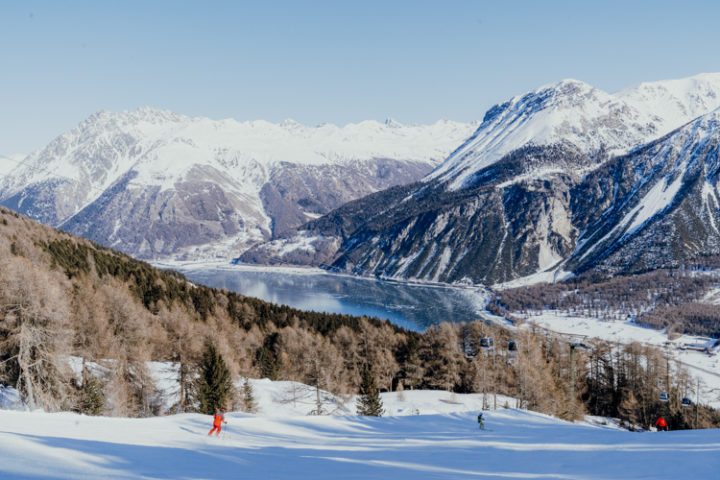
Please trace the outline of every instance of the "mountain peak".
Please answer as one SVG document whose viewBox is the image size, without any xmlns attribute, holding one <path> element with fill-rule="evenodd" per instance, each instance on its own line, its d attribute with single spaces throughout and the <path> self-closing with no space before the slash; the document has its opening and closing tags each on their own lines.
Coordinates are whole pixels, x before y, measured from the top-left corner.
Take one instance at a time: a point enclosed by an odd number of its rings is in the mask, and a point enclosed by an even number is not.
<svg viewBox="0 0 720 480">
<path fill-rule="evenodd" d="M 593 92 L 600 92 L 595 87 L 583 81 L 571 78 L 567 78 L 554 83 L 546 84 L 537 88 L 533 91 L 523 95 L 515 97 L 515 99 L 521 99 L 533 96 L 561 98 L 564 97 L 575 97 L 579 95 L 584 95 Z"/>
<path fill-rule="evenodd" d="M 280 122 L 279 125 L 281 127 L 289 130 L 306 128 L 305 127 L 305 126 L 299 122 L 293 119 L 289 118 L 288 118 Z"/>
<path fill-rule="evenodd" d="M 641 83 L 637 86 L 620 91 L 614 95 L 618 99 L 643 111 L 654 119 L 659 128 L 658 134 L 662 135 L 671 131 L 679 126 L 720 107 L 720 73 L 706 73 L 685 78 Z"/>
<path fill-rule="evenodd" d="M 572 144 L 581 151 L 591 155 L 598 152 L 615 155 L 658 138 L 701 116 L 720 108 L 720 74 L 708 73 L 682 79 L 644 83 L 612 95 L 577 79 L 565 79 L 555 83 L 545 85 L 493 107 L 486 112 L 482 123 L 469 140 L 448 157 L 426 180 L 450 181 L 450 189 L 462 188 L 464 182 L 476 173 L 511 152 L 527 145 L 544 146 L 561 143 Z M 712 116 L 703 120 L 711 123 Z"/>
<path fill-rule="evenodd" d="M 123 125 L 129 125 L 141 123 L 157 124 L 172 123 L 177 123 L 189 120 L 189 117 L 167 110 L 148 106 L 144 106 L 133 110 L 128 110 L 117 112 L 103 109 L 92 114 L 80 124 L 80 128 L 96 125 L 105 126 L 114 125 L 118 126 Z"/>
<path fill-rule="evenodd" d="M 566 78 L 554 83 L 548 84 L 540 87 L 535 91 L 541 91 L 551 89 L 563 91 L 573 90 L 592 90 L 596 88 L 586 82 L 577 79 L 571 78 Z"/>
<path fill-rule="evenodd" d="M 392 118 L 389 117 L 385 119 L 384 124 L 386 127 L 395 128 L 399 128 L 403 127 L 403 124 L 399 122 Z"/>
</svg>

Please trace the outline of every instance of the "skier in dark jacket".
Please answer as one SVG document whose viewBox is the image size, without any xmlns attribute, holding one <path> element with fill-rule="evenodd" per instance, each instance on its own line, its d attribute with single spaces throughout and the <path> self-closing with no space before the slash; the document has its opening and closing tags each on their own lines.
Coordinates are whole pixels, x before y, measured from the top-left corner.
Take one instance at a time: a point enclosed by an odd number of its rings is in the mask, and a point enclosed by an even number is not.
<svg viewBox="0 0 720 480">
<path fill-rule="evenodd" d="M 480 430 L 484 430 L 484 424 L 483 413 L 479 413 L 477 417 L 477 420 L 479 427 Z"/>
</svg>

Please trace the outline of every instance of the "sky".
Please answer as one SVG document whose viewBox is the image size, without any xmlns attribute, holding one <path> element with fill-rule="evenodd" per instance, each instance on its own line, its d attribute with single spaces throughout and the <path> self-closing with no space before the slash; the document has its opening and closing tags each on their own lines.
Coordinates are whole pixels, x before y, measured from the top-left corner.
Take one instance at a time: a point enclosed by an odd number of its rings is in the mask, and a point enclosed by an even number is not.
<svg viewBox="0 0 720 480">
<path fill-rule="evenodd" d="M 367 119 L 391 118 L 404 123 L 430 123 L 442 118 L 463 121 L 480 120 L 487 108 L 512 96 L 564 78 L 577 78 L 611 92 L 645 81 L 667 79 L 720 70 L 720 2 L 692 0 L 676 1 L 471 1 L 467 0 L 261 1 L 21 1 L 0 1 L 0 154 L 27 153 L 41 147 L 97 110 L 128 110 L 147 105 L 209 118 L 263 119 L 275 122 L 290 118 L 306 124 L 355 122 Z"/>
</svg>

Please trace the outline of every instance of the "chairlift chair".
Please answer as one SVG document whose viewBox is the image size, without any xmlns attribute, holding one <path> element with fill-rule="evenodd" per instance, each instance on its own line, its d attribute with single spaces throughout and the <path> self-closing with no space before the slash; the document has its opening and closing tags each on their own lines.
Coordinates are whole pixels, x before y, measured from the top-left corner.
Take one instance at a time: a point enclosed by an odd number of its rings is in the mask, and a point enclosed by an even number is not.
<svg viewBox="0 0 720 480">
<path fill-rule="evenodd" d="M 494 347 L 494 341 L 493 337 L 482 337 L 480 340 L 480 344 L 481 348 L 486 349 L 493 349 Z"/>
<path fill-rule="evenodd" d="M 464 346 L 464 353 L 466 357 L 466 358 L 471 359 L 476 357 L 478 352 L 476 348 L 472 345 L 469 344 Z"/>
<path fill-rule="evenodd" d="M 574 341 L 576 342 L 571 342 L 570 347 L 570 348 L 574 350 L 578 349 L 587 351 L 592 350 L 591 346 L 583 342 L 579 341 Z"/>
<path fill-rule="evenodd" d="M 692 402 L 690 398 L 686 397 L 683 397 L 681 403 L 682 406 L 685 407 L 690 407 L 692 406 Z"/>
<path fill-rule="evenodd" d="M 507 357 L 509 361 L 512 361 L 516 359 L 518 355 L 519 351 L 518 350 L 518 344 L 515 340 L 511 340 L 508 342 L 507 349 Z"/>
<path fill-rule="evenodd" d="M 472 340 L 469 336 L 463 335 L 462 339 L 459 346 L 466 358 L 470 359 L 475 357 L 477 353 L 477 349 Z"/>
<path fill-rule="evenodd" d="M 662 402 L 668 402 L 669 400 L 669 395 L 667 392 L 663 391 L 664 392 L 661 392 L 659 396 L 659 400 Z"/>
</svg>

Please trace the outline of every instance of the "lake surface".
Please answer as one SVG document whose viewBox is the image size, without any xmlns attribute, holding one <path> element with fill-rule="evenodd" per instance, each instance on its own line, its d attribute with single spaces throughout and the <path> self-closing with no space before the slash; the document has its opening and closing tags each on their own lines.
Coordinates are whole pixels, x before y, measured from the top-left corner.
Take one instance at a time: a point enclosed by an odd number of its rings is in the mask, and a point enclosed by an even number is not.
<svg viewBox="0 0 720 480">
<path fill-rule="evenodd" d="M 483 297 L 480 292 L 470 289 L 412 284 L 323 273 L 312 270 L 307 272 L 286 269 L 248 270 L 238 267 L 237 269 L 223 268 L 176 268 L 192 281 L 213 287 L 226 289 L 275 303 L 288 305 L 299 309 L 375 317 L 389 320 L 397 325 L 414 330 L 424 330 L 430 325 L 444 321 L 460 322 L 478 320 Z"/>
</svg>

